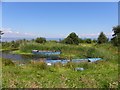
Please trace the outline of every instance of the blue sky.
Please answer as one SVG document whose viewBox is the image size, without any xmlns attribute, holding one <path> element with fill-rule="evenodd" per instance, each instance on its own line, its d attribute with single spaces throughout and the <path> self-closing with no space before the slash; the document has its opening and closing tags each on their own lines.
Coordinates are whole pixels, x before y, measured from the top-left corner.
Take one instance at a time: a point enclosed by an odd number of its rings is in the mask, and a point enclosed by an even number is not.
<svg viewBox="0 0 120 90">
<path fill-rule="evenodd" d="M 80 37 L 92 38 L 97 37 L 100 32 L 103 31 L 106 35 L 110 36 L 112 32 L 112 27 L 117 25 L 118 23 L 118 6 L 117 2 L 95 2 L 81 2 L 77 3 L 71 2 L 58 2 L 60 3 L 48 2 L 45 3 L 41 2 L 3 2 L 2 5 L 2 23 L 3 31 L 5 32 L 4 37 L 37 37 L 56 38 L 62 38 L 66 37 L 69 33 L 74 32 Z"/>
</svg>

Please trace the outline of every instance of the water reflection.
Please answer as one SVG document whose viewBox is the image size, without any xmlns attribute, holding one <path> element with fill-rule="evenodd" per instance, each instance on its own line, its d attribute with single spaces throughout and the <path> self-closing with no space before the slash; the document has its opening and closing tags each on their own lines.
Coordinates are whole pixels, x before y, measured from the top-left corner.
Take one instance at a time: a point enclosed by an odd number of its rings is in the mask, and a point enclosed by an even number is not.
<svg viewBox="0 0 120 90">
<path fill-rule="evenodd" d="M 32 60 L 38 60 L 36 61 L 45 60 L 52 59 L 52 60 L 56 59 L 56 60 L 60 58 L 57 56 L 48 56 L 34 55 L 30 55 L 16 54 L 12 54 L 12 51 L 3 51 L 5 52 L 0 52 L 0 57 L 13 60 L 14 61 L 26 62 Z"/>
</svg>

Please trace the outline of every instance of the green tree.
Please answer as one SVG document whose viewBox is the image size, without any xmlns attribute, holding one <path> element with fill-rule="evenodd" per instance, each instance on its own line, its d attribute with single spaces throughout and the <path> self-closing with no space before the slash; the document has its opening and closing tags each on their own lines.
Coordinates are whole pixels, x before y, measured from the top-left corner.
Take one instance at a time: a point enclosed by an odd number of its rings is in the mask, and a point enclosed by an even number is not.
<svg viewBox="0 0 120 90">
<path fill-rule="evenodd" d="M 89 38 L 88 38 L 84 41 L 89 44 L 93 41 Z"/>
<path fill-rule="evenodd" d="M 73 44 L 78 45 L 79 43 L 79 38 L 76 34 L 76 33 L 73 32 L 71 33 L 67 36 L 68 37 L 64 39 L 63 42 L 67 44 Z"/>
<path fill-rule="evenodd" d="M 35 41 L 35 42 L 40 43 L 45 43 L 46 41 L 46 39 L 42 37 L 38 37 L 40 38 L 36 38 Z"/>
<path fill-rule="evenodd" d="M 119 46 L 120 44 L 120 25 L 117 26 L 112 28 L 114 29 L 112 31 L 115 33 L 111 36 L 113 36 L 113 39 L 112 37 L 111 42 L 114 44 L 112 45 Z"/>
<path fill-rule="evenodd" d="M 14 41 L 14 40 L 10 42 L 11 44 L 11 48 L 18 48 L 19 46 L 22 42 L 21 43 L 17 41 Z"/>
<path fill-rule="evenodd" d="M 94 38 L 92 42 L 95 43 L 98 41 L 95 39 Z"/>
<path fill-rule="evenodd" d="M 1 35 L 5 34 L 1 31 L 0 32 L 0 38 L 1 40 Z"/>
<path fill-rule="evenodd" d="M 99 36 L 97 41 L 98 43 L 99 44 L 106 43 L 108 40 L 106 36 L 102 31 Z"/>
<path fill-rule="evenodd" d="M 84 40 L 81 38 L 79 38 L 79 43 L 84 43 Z"/>
</svg>

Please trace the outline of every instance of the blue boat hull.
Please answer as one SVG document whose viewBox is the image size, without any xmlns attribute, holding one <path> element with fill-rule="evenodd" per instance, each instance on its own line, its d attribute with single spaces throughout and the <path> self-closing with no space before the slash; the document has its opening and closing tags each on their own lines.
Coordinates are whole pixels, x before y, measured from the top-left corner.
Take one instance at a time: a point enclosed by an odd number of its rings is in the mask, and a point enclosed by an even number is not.
<svg viewBox="0 0 120 90">
<path fill-rule="evenodd" d="M 35 54 L 48 55 L 58 55 L 62 53 L 60 52 L 56 52 L 48 51 L 50 52 L 45 51 L 42 51 L 38 52 L 33 52 L 31 53 Z"/>
</svg>

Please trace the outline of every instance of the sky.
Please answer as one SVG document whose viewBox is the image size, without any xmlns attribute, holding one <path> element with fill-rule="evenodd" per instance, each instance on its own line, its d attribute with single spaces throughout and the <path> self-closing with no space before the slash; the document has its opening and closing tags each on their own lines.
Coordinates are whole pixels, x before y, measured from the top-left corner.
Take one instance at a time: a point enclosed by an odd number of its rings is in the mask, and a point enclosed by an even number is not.
<svg viewBox="0 0 120 90">
<path fill-rule="evenodd" d="M 119 0 L 0 0 L 3 2 L 119 2 Z"/>
<path fill-rule="evenodd" d="M 3 37 L 37 37 L 56 38 L 64 38 L 69 34 L 72 32 L 75 32 L 79 37 L 84 38 L 94 38 L 98 37 L 99 33 L 103 31 L 108 37 L 112 37 L 111 36 L 113 32 L 112 31 L 113 26 L 119 25 L 118 24 L 118 3 L 116 2 L 2 2 L 2 29 L 5 34 L 4 33 Z"/>
</svg>

